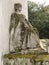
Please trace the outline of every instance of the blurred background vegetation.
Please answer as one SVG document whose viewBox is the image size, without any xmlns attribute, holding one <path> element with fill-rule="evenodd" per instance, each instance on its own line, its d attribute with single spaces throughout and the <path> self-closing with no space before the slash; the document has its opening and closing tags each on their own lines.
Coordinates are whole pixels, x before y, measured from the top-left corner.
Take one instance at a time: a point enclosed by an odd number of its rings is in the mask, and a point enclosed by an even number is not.
<svg viewBox="0 0 49 65">
<path fill-rule="evenodd" d="M 31 24 L 35 27 L 36 27 L 39 33 L 40 40 L 41 39 L 49 39 L 49 4 L 48 6 L 44 6 L 44 4 L 40 5 L 42 4 L 37 4 L 33 2 L 28 1 L 28 18 Z"/>
</svg>

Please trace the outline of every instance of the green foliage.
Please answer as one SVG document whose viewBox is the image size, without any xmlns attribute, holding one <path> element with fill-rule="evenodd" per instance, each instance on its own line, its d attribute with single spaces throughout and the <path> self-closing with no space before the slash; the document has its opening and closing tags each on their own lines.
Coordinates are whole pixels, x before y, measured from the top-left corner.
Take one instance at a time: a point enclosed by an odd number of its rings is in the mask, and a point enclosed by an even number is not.
<svg viewBox="0 0 49 65">
<path fill-rule="evenodd" d="M 44 7 L 44 5 L 39 5 L 41 4 L 38 5 L 32 2 L 28 2 L 28 8 L 29 20 L 32 25 L 37 28 L 37 29 L 39 33 L 39 37 L 42 38 L 49 38 L 49 14 L 47 12 L 47 8 Z"/>
</svg>

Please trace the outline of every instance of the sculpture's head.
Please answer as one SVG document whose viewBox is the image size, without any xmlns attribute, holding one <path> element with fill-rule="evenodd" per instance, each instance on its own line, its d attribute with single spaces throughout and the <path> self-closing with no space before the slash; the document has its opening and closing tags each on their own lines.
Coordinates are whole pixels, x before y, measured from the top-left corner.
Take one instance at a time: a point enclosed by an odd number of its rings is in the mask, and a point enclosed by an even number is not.
<svg viewBox="0 0 49 65">
<path fill-rule="evenodd" d="M 22 9 L 22 5 L 20 3 L 16 3 L 15 2 L 14 7 L 15 12 L 19 11 L 20 13 Z"/>
</svg>

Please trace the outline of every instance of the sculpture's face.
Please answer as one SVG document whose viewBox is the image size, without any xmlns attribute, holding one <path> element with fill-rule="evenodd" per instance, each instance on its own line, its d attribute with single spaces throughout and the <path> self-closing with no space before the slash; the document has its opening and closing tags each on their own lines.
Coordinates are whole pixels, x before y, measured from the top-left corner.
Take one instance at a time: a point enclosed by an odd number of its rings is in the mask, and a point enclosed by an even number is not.
<svg viewBox="0 0 49 65">
<path fill-rule="evenodd" d="M 22 8 L 21 6 L 18 10 L 20 13 L 22 9 Z"/>
<path fill-rule="evenodd" d="M 15 8 L 15 12 L 19 14 L 21 14 L 22 7 L 18 7 L 20 8 Z"/>
<path fill-rule="evenodd" d="M 22 6 L 16 5 L 14 6 L 15 12 L 21 12 L 22 8 Z"/>
</svg>

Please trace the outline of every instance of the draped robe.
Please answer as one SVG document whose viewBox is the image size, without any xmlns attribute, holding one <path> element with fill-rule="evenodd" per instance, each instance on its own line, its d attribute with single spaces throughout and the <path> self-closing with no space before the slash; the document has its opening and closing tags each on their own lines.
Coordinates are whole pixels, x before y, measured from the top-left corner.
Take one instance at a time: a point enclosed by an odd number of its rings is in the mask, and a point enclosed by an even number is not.
<svg viewBox="0 0 49 65">
<path fill-rule="evenodd" d="M 39 43 L 38 32 L 36 31 L 35 30 L 31 24 L 30 25 L 29 20 L 28 22 L 23 14 L 21 14 L 13 13 L 11 16 L 11 18 L 9 30 L 9 41 L 10 47 L 10 51 L 15 51 L 15 53 L 17 49 L 25 49 L 29 48 L 33 49 L 35 47 L 37 47 L 35 46 Z"/>
</svg>

